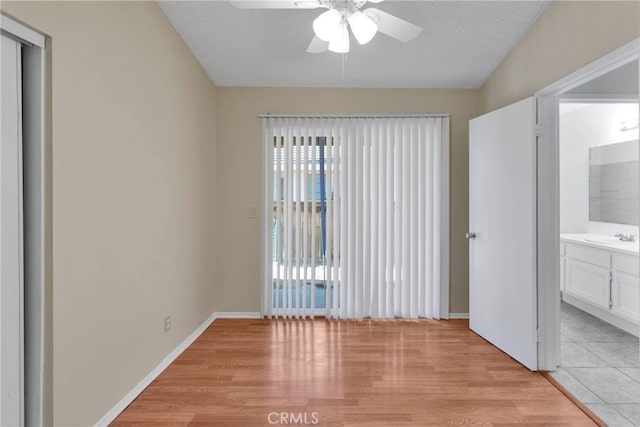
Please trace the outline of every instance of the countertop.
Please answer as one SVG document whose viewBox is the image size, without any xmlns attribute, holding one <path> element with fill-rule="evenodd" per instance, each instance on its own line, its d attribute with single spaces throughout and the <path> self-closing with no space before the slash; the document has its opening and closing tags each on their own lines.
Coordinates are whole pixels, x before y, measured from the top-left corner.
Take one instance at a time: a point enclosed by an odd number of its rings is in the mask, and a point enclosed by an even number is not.
<svg viewBox="0 0 640 427">
<path fill-rule="evenodd" d="M 638 241 L 634 242 L 599 242 L 587 241 L 590 239 L 594 240 L 603 239 L 613 239 L 613 236 L 605 236 L 583 233 L 562 233 L 560 236 L 561 242 L 577 244 L 610 251 L 630 255 L 639 256 L 639 245 Z"/>
</svg>

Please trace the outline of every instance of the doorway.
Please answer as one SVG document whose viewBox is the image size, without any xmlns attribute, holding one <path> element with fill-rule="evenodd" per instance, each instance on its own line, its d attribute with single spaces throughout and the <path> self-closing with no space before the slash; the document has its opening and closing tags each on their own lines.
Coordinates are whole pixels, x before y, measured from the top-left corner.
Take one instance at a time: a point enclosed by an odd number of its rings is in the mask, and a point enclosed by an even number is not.
<svg viewBox="0 0 640 427">
<path fill-rule="evenodd" d="M 548 333 L 541 343 L 541 351 L 553 376 L 570 392 L 609 425 L 640 425 L 640 325 L 640 306 L 638 250 L 638 188 L 640 169 L 638 158 L 638 44 L 637 40 L 539 92 L 544 127 L 540 150 L 543 154 L 539 170 L 547 171 L 546 179 L 551 193 L 539 207 L 550 221 L 545 224 L 540 222 L 539 246 L 551 250 L 547 258 L 542 257 L 538 271 L 546 270 L 546 280 L 539 282 L 541 322 L 546 324 Z"/>
</svg>

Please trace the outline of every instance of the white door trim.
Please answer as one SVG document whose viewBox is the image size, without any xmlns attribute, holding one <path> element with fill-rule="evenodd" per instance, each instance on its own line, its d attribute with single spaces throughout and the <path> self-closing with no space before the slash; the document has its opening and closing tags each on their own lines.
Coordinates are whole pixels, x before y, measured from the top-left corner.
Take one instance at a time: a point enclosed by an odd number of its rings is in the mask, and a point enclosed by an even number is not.
<svg viewBox="0 0 640 427">
<path fill-rule="evenodd" d="M 560 250 L 559 235 L 560 231 L 559 220 L 559 146 L 558 100 L 562 94 L 621 66 L 638 59 L 640 48 L 640 39 L 636 39 L 535 93 L 538 100 L 538 120 L 540 127 L 538 142 L 538 314 L 540 337 L 538 352 L 539 370 L 555 371 L 560 364 L 560 332 L 559 269 Z"/>
<path fill-rule="evenodd" d="M 537 96 L 539 132 L 537 150 L 537 234 L 538 320 L 538 370 L 555 370 L 560 362 L 560 267 L 559 160 L 557 119 L 558 113 L 558 98 L 554 95 Z"/>
<path fill-rule="evenodd" d="M 632 41 L 587 65 L 542 89 L 535 93 L 535 96 L 560 95 L 609 72 L 637 59 L 640 42 L 640 38 Z"/>
<path fill-rule="evenodd" d="M 41 34 L 23 25 L 11 18 L 3 14 L 0 14 L 0 31 L 8 36 L 18 40 L 23 44 L 36 47 L 43 48 L 45 47 L 45 37 Z"/>
</svg>

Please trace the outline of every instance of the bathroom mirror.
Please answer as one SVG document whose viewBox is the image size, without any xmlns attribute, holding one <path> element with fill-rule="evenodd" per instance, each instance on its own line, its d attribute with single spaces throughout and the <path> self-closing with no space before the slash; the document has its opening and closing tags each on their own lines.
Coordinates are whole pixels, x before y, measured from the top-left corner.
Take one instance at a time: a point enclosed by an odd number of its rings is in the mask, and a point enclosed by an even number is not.
<svg viewBox="0 0 640 427">
<path fill-rule="evenodd" d="M 639 140 L 630 141 L 589 148 L 589 221 L 635 225 L 639 225 L 640 207 L 639 191 L 640 167 L 638 153 L 639 153 Z"/>
</svg>

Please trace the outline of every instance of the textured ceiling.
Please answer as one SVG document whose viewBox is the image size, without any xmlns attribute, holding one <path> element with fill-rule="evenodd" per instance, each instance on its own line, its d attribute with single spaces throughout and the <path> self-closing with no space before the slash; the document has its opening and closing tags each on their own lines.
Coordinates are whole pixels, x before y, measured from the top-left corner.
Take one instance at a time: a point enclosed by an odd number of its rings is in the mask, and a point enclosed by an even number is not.
<svg viewBox="0 0 640 427">
<path fill-rule="evenodd" d="M 374 6 L 423 27 L 424 31 L 417 38 L 405 44 L 379 33 L 369 44 L 360 47 L 352 37 L 351 52 L 345 56 L 330 52 L 311 54 L 305 50 L 313 37 L 312 22 L 323 10 L 255 10 L 237 9 L 225 1 L 159 1 L 160 7 L 217 86 L 351 87 L 428 88 L 478 88 L 549 5 L 546 1 L 396 1 L 387 0 Z"/>
</svg>

